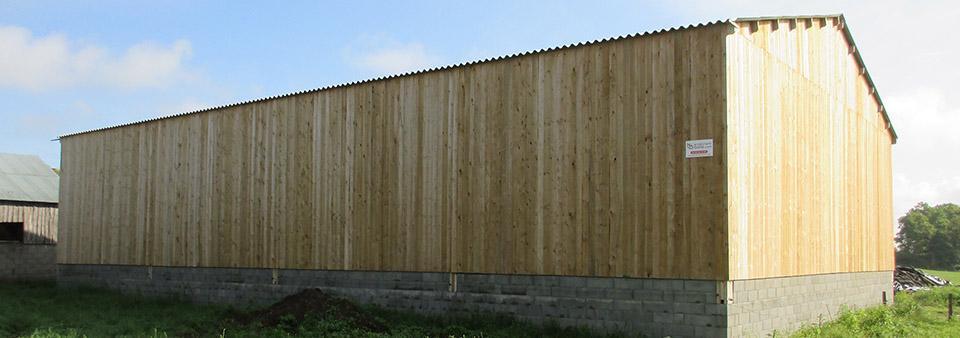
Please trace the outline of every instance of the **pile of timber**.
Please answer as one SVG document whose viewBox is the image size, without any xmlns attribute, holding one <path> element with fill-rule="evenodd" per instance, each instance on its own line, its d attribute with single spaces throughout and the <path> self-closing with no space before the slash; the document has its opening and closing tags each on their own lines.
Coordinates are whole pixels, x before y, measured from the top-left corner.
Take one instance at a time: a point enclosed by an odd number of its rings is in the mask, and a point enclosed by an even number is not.
<svg viewBox="0 0 960 338">
<path fill-rule="evenodd" d="M 920 270 L 912 267 L 902 266 L 897 266 L 894 275 L 894 288 L 896 292 L 903 291 L 911 292 L 928 289 L 932 287 L 940 287 L 950 285 L 952 284 L 950 282 L 935 276 L 927 274 Z"/>
</svg>

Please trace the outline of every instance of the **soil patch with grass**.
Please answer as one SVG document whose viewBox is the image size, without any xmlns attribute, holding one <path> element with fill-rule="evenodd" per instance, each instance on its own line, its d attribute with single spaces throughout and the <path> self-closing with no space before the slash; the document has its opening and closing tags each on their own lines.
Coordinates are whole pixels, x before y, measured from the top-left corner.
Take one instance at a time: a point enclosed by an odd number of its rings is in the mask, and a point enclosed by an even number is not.
<svg viewBox="0 0 960 338">
<path fill-rule="evenodd" d="M 369 332 L 381 333 L 386 331 L 386 326 L 381 321 L 367 313 L 353 303 L 344 299 L 335 297 L 326 293 L 319 289 L 307 289 L 287 297 L 272 306 L 248 313 L 235 315 L 234 321 L 242 325 L 259 325 L 263 327 L 301 327 L 308 319 L 331 319 L 346 322 L 356 327 Z"/>
</svg>

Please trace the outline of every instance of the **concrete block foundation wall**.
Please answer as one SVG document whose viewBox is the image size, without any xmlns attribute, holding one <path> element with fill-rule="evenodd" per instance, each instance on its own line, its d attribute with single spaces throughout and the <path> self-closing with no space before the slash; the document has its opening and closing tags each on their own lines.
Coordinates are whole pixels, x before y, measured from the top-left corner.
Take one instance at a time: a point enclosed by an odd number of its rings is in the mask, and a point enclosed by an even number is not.
<svg viewBox="0 0 960 338">
<path fill-rule="evenodd" d="M 757 295 L 754 301 L 734 305 L 722 297 L 754 297 L 748 287 L 764 287 L 763 282 L 749 281 L 732 283 L 741 288 L 728 291 L 728 283 L 718 281 L 518 275 L 306 270 L 121 266 L 113 265 L 60 265 L 58 281 L 63 285 L 95 285 L 148 296 L 173 295 L 204 303 L 268 304 L 306 288 L 318 288 L 361 303 L 373 303 L 389 308 L 432 314 L 464 314 L 480 312 L 506 313 L 536 324 L 552 322 L 565 326 L 585 326 L 600 330 L 643 334 L 649 336 L 739 336 L 757 327 L 751 320 L 752 311 L 763 317 L 779 303 Z M 825 280 L 844 280 L 848 287 L 861 279 L 850 277 L 836 277 L 856 274 L 822 275 Z M 858 288 L 865 306 L 877 287 Z M 782 325 L 792 317 L 779 309 L 783 321 L 759 321 L 761 330 L 766 323 Z M 817 311 L 830 308 L 829 304 L 823 303 L 817 306 L 804 306 L 801 310 Z M 739 321 L 734 327 L 727 324 L 731 317 Z M 791 283 L 781 281 L 782 288 L 789 288 Z"/>
<path fill-rule="evenodd" d="M 727 323 L 730 337 L 748 337 L 765 336 L 776 330 L 782 332 L 795 330 L 803 324 L 811 324 L 834 319 L 843 306 L 850 308 L 859 308 L 882 304 L 885 296 L 888 302 L 893 301 L 893 271 L 879 272 L 843 273 L 733 281 L 728 283 L 733 298 L 729 303 Z"/>
<path fill-rule="evenodd" d="M 361 303 L 373 303 L 389 308 L 437 314 L 489 312 L 510 314 L 527 321 L 540 324 L 552 321 L 565 326 L 587 326 L 605 331 L 642 332 L 654 337 L 667 334 L 691 336 L 696 335 L 718 336 L 725 332 L 725 307 L 718 303 L 716 281 L 510 275 L 480 274 L 459 274 L 437 273 L 211 268 L 157 267 L 103 265 L 59 265 L 59 283 L 67 285 L 94 285 L 152 296 L 175 295 L 199 302 L 268 304 L 304 289 L 315 287 Z"/>
<path fill-rule="evenodd" d="M 54 280 L 57 276 L 56 249 L 56 245 L 38 244 L 28 244 L 5 242 L 0 242 L 0 280 Z"/>
</svg>

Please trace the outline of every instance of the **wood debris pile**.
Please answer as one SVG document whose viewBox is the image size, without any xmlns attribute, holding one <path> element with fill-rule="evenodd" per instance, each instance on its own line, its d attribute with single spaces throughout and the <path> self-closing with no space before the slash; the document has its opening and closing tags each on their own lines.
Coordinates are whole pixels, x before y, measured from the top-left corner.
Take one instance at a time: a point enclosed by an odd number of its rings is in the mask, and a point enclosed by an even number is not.
<svg viewBox="0 0 960 338">
<path fill-rule="evenodd" d="M 928 289 L 932 287 L 938 287 L 950 285 L 952 284 L 950 282 L 935 276 L 927 274 L 920 270 L 912 267 L 902 266 L 897 266 L 894 275 L 894 288 L 896 292 L 905 291 L 911 292 Z"/>
</svg>

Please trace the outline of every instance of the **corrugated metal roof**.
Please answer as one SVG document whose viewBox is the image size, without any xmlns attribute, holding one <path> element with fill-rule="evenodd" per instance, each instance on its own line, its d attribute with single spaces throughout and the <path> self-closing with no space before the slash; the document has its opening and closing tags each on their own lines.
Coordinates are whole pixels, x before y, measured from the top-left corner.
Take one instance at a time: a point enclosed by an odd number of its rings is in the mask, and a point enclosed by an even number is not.
<svg viewBox="0 0 960 338">
<path fill-rule="evenodd" d="M 614 37 L 607 38 L 584 42 L 524 52 L 461 63 L 397 74 L 312 89 L 267 97 L 245 101 L 187 112 L 120 124 L 111 126 L 61 135 L 58 139 L 83 134 L 101 131 L 160 120 L 232 107 L 292 96 L 368 83 L 438 71 L 479 64 L 546 52 L 620 40 L 695 28 L 710 26 L 718 24 L 730 24 L 732 20 L 719 20 L 710 22 L 689 25 Z"/>
<path fill-rule="evenodd" d="M 870 75 L 855 44 L 849 29 L 842 14 L 834 15 L 779 16 L 759 17 L 748 17 L 715 21 L 652 31 L 571 44 L 556 47 L 548 48 L 462 63 L 391 75 L 307 90 L 256 99 L 176 114 L 120 124 L 111 126 L 61 135 L 58 139 L 88 133 L 106 130 L 165 119 L 254 103 L 303 94 L 373 82 L 466 66 L 540 53 L 606 42 L 645 36 L 675 31 L 721 24 L 729 24 L 738 22 L 773 20 L 810 19 L 833 18 L 839 21 L 849 44 L 854 50 L 855 58 L 863 70 L 864 75 L 879 106 L 888 128 L 893 136 L 894 143 L 896 143 L 897 135 Z"/>
<path fill-rule="evenodd" d="M 38 157 L 33 155 L 25 155 L 0 153 L 0 200 L 30 202 L 58 203 L 59 187 L 59 176 L 53 170 Z"/>
</svg>

